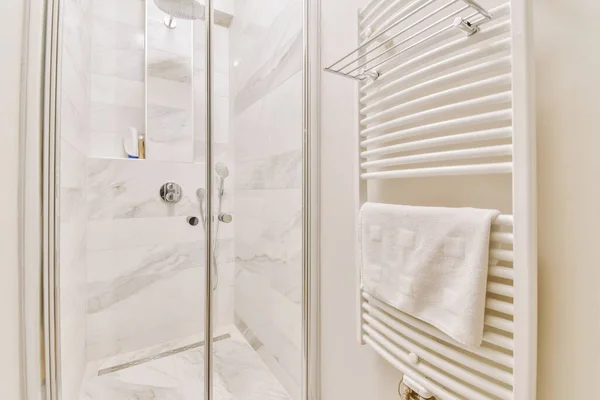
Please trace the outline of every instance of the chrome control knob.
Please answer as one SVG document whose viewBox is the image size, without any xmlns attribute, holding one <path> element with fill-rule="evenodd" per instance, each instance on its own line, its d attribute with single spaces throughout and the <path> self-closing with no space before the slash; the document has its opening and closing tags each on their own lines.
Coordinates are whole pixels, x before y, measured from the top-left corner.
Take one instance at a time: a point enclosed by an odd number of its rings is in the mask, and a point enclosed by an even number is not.
<svg viewBox="0 0 600 400">
<path fill-rule="evenodd" d="M 170 203 L 176 203 L 181 200 L 182 196 L 182 191 L 181 186 L 174 182 L 168 182 L 161 186 L 160 191 L 160 196 L 165 202 Z"/>
<path fill-rule="evenodd" d="M 187 217 L 187 221 L 189 225 L 193 226 L 197 226 L 199 222 L 199 218 L 194 216 L 189 216 L 191 217 Z"/>
<path fill-rule="evenodd" d="M 233 218 L 233 217 L 231 214 L 227 213 L 222 213 L 218 215 L 218 219 L 219 221 L 224 223 L 228 223 L 232 222 Z"/>
</svg>

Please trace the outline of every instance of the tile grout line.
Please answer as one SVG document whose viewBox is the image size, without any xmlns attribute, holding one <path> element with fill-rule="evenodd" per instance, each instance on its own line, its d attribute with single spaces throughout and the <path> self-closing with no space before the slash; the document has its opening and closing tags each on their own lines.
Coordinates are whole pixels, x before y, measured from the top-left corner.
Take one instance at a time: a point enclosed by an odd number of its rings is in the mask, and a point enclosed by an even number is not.
<svg viewBox="0 0 600 400">
<path fill-rule="evenodd" d="M 102 376 L 111 373 L 143 364 L 152 361 L 197 348 L 204 346 L 205 341 L 202 341 L 153 355 L 136 360 L 110 367 L 99 370 L 97 376 Z M 232 336 L 228 333 L 219 336 L 215 336 L 212 343 L 232 338 L 230 337 Z"/>
</svg>

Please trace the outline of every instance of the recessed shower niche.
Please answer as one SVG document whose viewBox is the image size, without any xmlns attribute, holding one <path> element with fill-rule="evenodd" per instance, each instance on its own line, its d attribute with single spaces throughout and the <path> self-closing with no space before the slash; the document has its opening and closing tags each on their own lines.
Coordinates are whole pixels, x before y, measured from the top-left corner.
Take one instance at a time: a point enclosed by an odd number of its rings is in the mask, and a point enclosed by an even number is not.
<svg viewBox="0 0 600 400">
<path fill-rule="evenodd" d="M 303 224 L 303 10 L 303 1 L 255 1 L 233 0 L 213 2 L 214 16 L 210 29 L 211 46 L 207 46 L 206 6 L 193 0 L 168 0 L 161 2 L 174 10 L 172 16 L 152 0 L 61 0 L 59 10 L 59 89 L 57 149 L 59 153 L 57 244 L 57 334 L 61 400 L 114 400 L 135 398 L 196 399 L 207 397 L 205 364 L 207 337 L 211 337 L 211 396 L 215 399 L 301 399 L 302 374 L 303 300 L 302 228 Z M 179 189 L 176 202 L 161 198 L 162 185 L 172 183 Z M 188 4 L 200 7 L 192 19 L 175 11 Z M 208 160 L 212 184 L 206 184 Z M 213 68 L 207 72 L 207 53 Z M 207 334 L 207 312 L 212 326 Z M 212 282 L 207 284 L 207 264 Z M 209 308 L 207 286 L 212 294 Z M 211 228 L 210 244 L 205 234 Z M 208 95 L 207 78 L 213 91 Z"/>
</svg>

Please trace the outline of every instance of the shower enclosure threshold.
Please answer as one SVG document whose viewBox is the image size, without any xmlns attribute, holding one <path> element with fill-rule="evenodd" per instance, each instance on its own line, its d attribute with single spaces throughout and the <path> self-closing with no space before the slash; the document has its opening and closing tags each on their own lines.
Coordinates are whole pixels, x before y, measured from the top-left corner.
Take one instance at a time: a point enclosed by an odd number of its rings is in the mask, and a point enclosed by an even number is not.
<svg viewBox="0 0 600 400">
<path fill-rule="evenodd" d="M 79 400 L 125 400 L 142 399 L 165 400 L 197 400 L 203 398 L 204 392 L 203 382 L 204 372 L 204 350 L 203 341 L 197 336 L 180 341 L 167 343 L 88 364 L 86 378 L 83 383 Z M 231 326 L 224 330 L 217 331 L 214 340 L 214 400 L 292 400 L 292 398 L 235 326 Z"/>
</svg>

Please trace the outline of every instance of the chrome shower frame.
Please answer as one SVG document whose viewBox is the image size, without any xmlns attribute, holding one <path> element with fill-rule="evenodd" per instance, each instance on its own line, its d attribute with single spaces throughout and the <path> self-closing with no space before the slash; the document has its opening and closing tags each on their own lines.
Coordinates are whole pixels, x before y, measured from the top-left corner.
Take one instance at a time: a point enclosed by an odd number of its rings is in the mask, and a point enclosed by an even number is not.
<svg viewBox="0 0 600 400">
<path fill-rule="evenodd" d="M 19 232 L 20 257 L 21 325 L 22 338 L 21 398 L 29 400 L 60 400 L 61 377 L 59 296 L 58 273 L 58 206 L 56 174 L 59 160 L 58 134 L 59 130 L 57 112 L 60 108 L 60 26 L 62 0 L 26 0 L 23 34 L 22 86 L 20 143 Z M 302 275 L 303 279 L 302 344 L 302 400 L 320 400 L 319 331 L 319 241 L 318 142 L 320 83 L 320 0 L 304 0 L 303 66 L 303 196 Z M 213 400 L 212 318 L 213 290 L 206 290 L 206 314 L 205 400 Z M 208 94 L 206 108 L 206 165 L 213 165 L 213 144 L 212 96 Z M 214 9 L 214 0 L 206 0 L 206 22 L 207 54 L 212 56 L 212 37 Z M 207 215 L 213 215 L 212 192 L 212 168 L 206 168 Z M 212 57 L 208 56 L 206 68 L 207 93 L 212 93 Z M 211 218 L 206 218 L 206 244 L 211 244 L 213 238 Z M 212 268 L 206 268 L 206 288 L 210 288 L 213 278 Z M 211 265 L 213 250 L 207 245 L 205 265 Z"/>
</svg>

